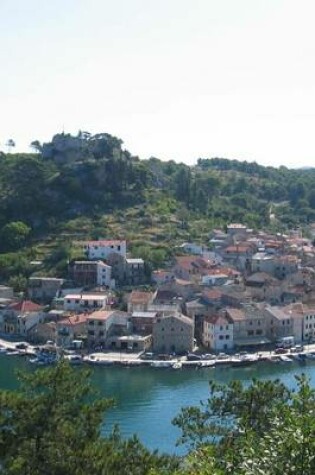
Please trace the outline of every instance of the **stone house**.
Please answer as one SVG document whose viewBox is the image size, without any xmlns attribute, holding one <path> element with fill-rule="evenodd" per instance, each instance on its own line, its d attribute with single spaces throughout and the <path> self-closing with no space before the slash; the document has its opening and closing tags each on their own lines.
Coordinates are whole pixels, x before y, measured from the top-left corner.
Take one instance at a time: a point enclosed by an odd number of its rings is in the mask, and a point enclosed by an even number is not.
<svg viewBox="0 0 315 475">
<path fill-rule="evenodd" d="M 75 284 L 79 286 L 88 287 L 103 286 L 101 287 L 115 288 L 115 282 L 112 278 L 112 270 L 111 266 L 107 265 L 102 261 L 98 260 L 96 261 L 76 261 L 71 265 L 70 270 L 70 274 Z"/>
<path fill-rule="evenodd" d="M 290 313 L 286 312 L 283 308 L 275 306 L 271 306 L 267 305 L 265 308 L 266 322 L 266 335 L 271 341 L 275 341 L 281 338 L 290 336 L 294 336 L 297 343 L 301 341 L 301 319 L 299 324 L 300 328 L 298 332 L 295 323 L 295 319 Z"/>
<path fill-rule="evenodd" d="M 58 292 L 64 283 L 64 279 L 60 279 L 51 277 L 30 277 L 28 281 L 28 288 L 27 290 L 29 298 L 32 300 L 40 301 L 45 303 L 50 301 L 55 298 Z"/>
<path fill-rule="evenodd" d="M 266 317 L 264 311 L 264 309 L 252 304 L 245 304 L 240 308 L 227 308 L 226 311 L 227 316 L 233 324 L 234 345 L 238 347 L 256 347 L 270 342 L 266 335 Z"/>
<path fill-rule="evenodd" d="M 153 327 L 153 351 L 159 353 L 183 353 L 192 351 L 194 347 L 194 323 L 190 318 L 179 313 L 171 315 L 165 315 L 158 318 Z"/>
<path fill-rule="evenodd" d="M 27 300 L 22 301 L 11 304 L 4 309 L 2 313 L 1 323 L 1 327 L 0 331 L 5 334 L 10 335 L 18 335 L 26 337 L 31 329 L 31 328 L 44 321 L 45 315 L 43 311 L 43 307 L 31 301 Z"/>
<path fill-rule="evenodd" d="M 138 311 L 142 312 L 147 311 L 149 306 L 153 301 L 156 294 L 157 293 L 141 291 L 134 290 L 129 294 L 128 299 L 127 305 L 128 311 L 128 313 L 132 314 L 133 312 Z"/>
<path fill-rule="evenodd" d="M 131 320 L 132 329 L 135 334 L 142 335 L 150 335 L 153 331 L 153 327 L 159 313 L 155 311 L 148 311 L 142 312 L 136 311 L 132 313 Z"/>
</svg>

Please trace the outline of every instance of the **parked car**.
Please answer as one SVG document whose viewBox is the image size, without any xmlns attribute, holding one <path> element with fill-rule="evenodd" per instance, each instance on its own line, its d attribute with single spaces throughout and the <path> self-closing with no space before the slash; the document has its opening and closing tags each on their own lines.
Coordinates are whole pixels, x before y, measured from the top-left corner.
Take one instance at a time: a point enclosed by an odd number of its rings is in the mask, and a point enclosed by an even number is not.
<svg viewBox="0 0 315 475">
<path fill-rule="evenodd" d="M 282 354 L 287 353 L 288 350 L 284 348 L 280 348 L 282 347 L 278 348 L 275 350 L 275 354 Z"/>
</svg>

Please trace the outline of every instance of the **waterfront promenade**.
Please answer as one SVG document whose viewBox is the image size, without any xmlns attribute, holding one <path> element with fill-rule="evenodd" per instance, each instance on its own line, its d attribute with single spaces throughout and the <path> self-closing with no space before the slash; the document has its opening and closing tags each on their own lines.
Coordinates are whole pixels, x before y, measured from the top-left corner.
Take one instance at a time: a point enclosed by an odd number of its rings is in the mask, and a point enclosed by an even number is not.
<svg viewBox="0 0 315 475">
<path fill-rule="evenodd" d="M 296 358 L 296 356 L 310 358 L 315 357 L 315 344 L 308 344 L 297 351 L 293 352 L 289 349 L 279 355 L 276 350 L 270 351 L 263 351 L 247 353 L 235 353 L 227 355 L 223 354 L 216 355 L 214 354 L 208 354 L 200 355 L 200 359 L 190 360 L 186 356 L 178 357 L 175 356 L 166 361 L 154 357 L 143 359 L 141 358 L 142 352 L 138 353 L 133 353 L 120 351 L 112 352 L 109 351 L 90 353 L 82 357 L 82 362 L 93 365 L 142 366 L 149 366 L 159 368 L 175 367 L 173 369 L 179 369 L 187 367 L 200 367 L 204 368 L 225 365 L 242 365 L 258 363 L 262 361 L 279 362 L 289 362 L 290 358 Z M 13 342 L 0 338 L 0 349 L 10 355 L 32 356 L 36 355 L 38 347 L 31 345 L 26 342 Z M 45 348 L 53 345 L 44 345 L 40 348 Z M 56 353 L 61 349 L 56 348 Z"/>
</svg>

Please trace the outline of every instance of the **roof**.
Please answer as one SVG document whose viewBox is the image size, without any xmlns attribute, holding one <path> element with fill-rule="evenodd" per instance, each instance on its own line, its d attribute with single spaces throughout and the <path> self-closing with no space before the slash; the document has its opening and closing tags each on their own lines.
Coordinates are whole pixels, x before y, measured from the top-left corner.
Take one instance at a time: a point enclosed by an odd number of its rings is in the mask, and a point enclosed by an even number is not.
<svg viewBox="0 0 315 475">
<path fill-rule="evenodd" d="M 240 309 L 232 308 L 228 308 L 226 309 L 228 316 L 234 321 L 232 322 L 242 321 L 246 319 L 246 316 L 244 311 Z"/>
<path fill-rule="evenodd" d="M 127 258 L 126 260 L 127 264 L 142 264 L 140 265 L 144 264 L 144 260 L 141 258 Z"/>
<path fill-rule="evenodd" d="M 193 266 L 193 268 L 202 269 L 208 269 L 214 266 L 216 262 L 210 259 L 206 259 L 196 256 L 177 256 L 176 259 L 176 263 L 181 267 L 187 270 L 190 270 Z"/>
<path fill-rule="evenodd" d="M 78 314 L 80 315 L 75 315 L 69 316 L 57 322 L 58 325 L 68 326 L 72 326 L 84 324 L 87 320 L 88 314 Z"/>
<path fill-rule="evenodd" d="M 42 311 L 43 307 L 29 300 L 24 300 L 19 302 L 9 305 L 9 308 L 15 311 L 18 311 L 22 313 L 33 312 L 37 312 Z"/>
<path fill-rule="evenodd" d="M 96 300 L 103 299 L 107 297 L 107 294 L 101 294 L 97 293 L 93 294 L 88 294 L 82 293 L 80 294 L 68 294 L 64 296 L 64 299 L 81 300 Z"/>
<path fill-rule="evenodd" d="M 112 316 L 117 312 L 114 310 L 98 310 L 100 311 L 96 311 L 89 314 L 86 314 L 87 320 L 100 320 L 104 321 L 108 319 L 108 318 Z"/>
<path fill-rule="evenodd" d="M 123 243 L 125 244 L 127 242 L 124 240 L 93 240 L 95 241 L 90 241 L 84 242 L 85 245 L 92 246 L 104 246 L 119 245 Z"/>
<path fill-rule="evenodd" d="M 153 319 L 157 316 L 157 312 L 147 311 L 149 312 L 133 312 L 132 314 L 132 318 L 140 318 Z"/>
<path fill-rule="evenodd" d="M 163 315 L 160 320 L 161 321 L 165 320 L 166 319 L 175 319 L 192 326 L 194 325 L 194 321 L 190 318 L 182 314 L 178 313 L 174 314 L 168 315 Z"/>
<path fill-rule="evenodd" d="M 274 284 L 279 283 L 279 280 L 273 277 L 267 273 L 263 272 L 257 272 L 248 277 L 246 277 L 246 283 L 263 283 L 261 284 L 268 282 L 268 283 L 272 283 Z"/>
<path fill-rule="evenodd" d="M 222 295 L 222 293 L 220 290 L 212 289 L 214 290 L 203 291 L 202 296 L 206 298 L 206 299 L 213 300 L 221 299 Z"/>
<path fill-rule="evenodd" d="M 232 324 L 233 322 L 229 316 L 227 314 L 226 316 L 217 314 L 218 315 L 213 315 L 205 318 L 205 322 L 215 325 L 221 325 Z"/>
<path fill-rule="evenodd" d="M 230 246 L 225 249 L 225 253 L 244 253 L 251 249 L 249 248 L 252 247 L 244 244 L 246 243 L 244 243 L 241 245 Z"/>
<path fill-rule="evenodd" d="M 246 226 L 240 223 L 232 223 L 228 225 L 227 224 L 227 229 L 246 229 Z"/>
<path fill-rule="evenodd" d="M 152 297 L 153 296 L 151 292 L 137 291 L 132 291 L 130 295 L 129 296 L 129 302 L 134 303 L 132 304 L 141 303 L 147 303 L 151 301 Z"/>
</svg>

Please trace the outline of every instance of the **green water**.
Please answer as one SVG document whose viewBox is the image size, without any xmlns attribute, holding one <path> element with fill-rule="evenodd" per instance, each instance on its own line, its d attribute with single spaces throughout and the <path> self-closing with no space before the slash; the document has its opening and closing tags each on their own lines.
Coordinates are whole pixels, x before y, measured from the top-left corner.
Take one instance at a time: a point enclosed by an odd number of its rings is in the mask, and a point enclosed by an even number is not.
<svg viewBox="0 0 315 475">
<path fill-rule="evenodd" d="M 144 444 L 150 448 L 170 453 L 181 453 L 183 449 L 176 448 L 176 440 L 179 435 L 178 431 L 171 423 L 172 418 L 177 414 L 182 406 L 198 404 L 200 400 L 205 400 L 208 395 L 208 383 L 210 379 L 224 383 L 237 378 L 247 383 L 254 377 L 264 379 L 280 379 L 290 387 L 296 386 L 294 375 L 304 373 L 310 377 L 312 386 L 315 387 L 315 362 L 311 361 L 303 365 L 296 363 L 282 363 L 274 364 L 262 363 L 246 368 L 227 368 L 203 369 L 199 370 L 191 369 L 178 370 L 164 369 L 108 367 L 92 367 L 92 380 L 102 396 L 115 398 L 117 405 L 106 415 L 103 430 L 105 434 L 113 424 L 118 424 L 123 435 L 127 437 L 136 433 Z M 32 370 L 36 369 L 21 357 L 0 355 L 0 387 L 14 389 L 18 384 L 15 372 L 16 368 Z"/>
</svg>

